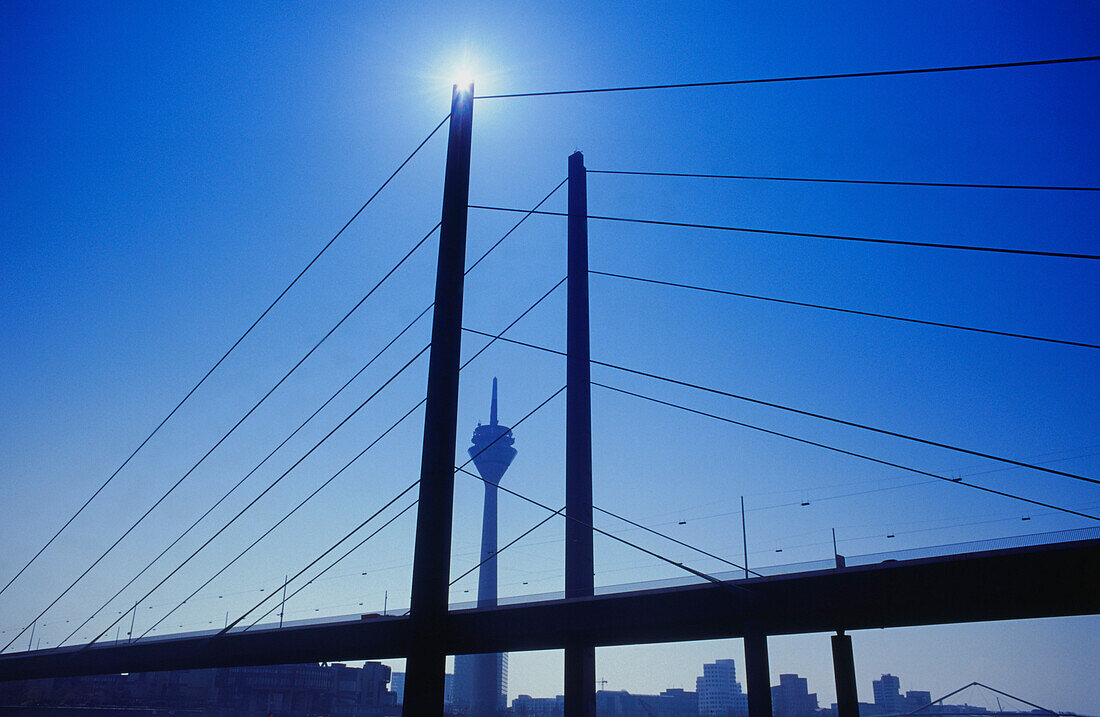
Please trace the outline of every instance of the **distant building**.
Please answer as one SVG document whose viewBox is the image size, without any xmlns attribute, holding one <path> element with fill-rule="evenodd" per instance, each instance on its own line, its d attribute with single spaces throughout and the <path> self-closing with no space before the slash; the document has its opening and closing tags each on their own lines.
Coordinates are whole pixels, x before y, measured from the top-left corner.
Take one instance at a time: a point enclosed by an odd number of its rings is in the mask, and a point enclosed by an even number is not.
<svg viewBox="0 0 1100 717">
<path fill-rule="evenodd" d="M 390 667 L 377 663 L 367 662 L 362 668 L 349 667 L 343 664 L 322 665 L 312 664 L 233 668 L 217 671 L 218 706 L 239 715 L 261 715 L 289 713 L 314 714 L 328 713 L 334 717 L 380 717 L 394 713 L 394 698 L 387 688 L 390 678 Z"/>
<path fill-rule="evenodd" d="M 596 714 L 601 717 L 696 717 L 698 713 L 698 704 L 695 693 L 677 689 L 666 690 L 658 695 L 632 694 L 626 691 L 616 691 L 600 690 L 596 692 Z"/>
<path fill-rule="evenodd" d="M 387 688 L 390 678 L 390 667 L 368 661 L 362 668 L 312 663 L 308 664 L 177 671 L 47 679 L 5 683 L 0 688 L 0 705 L 95 708 L 108 706 L 202 715 L 233 715 L 237 717 L 266 717 L 270 715 L 308 714 L 335 717 L 388 717 L 399 714 L 394 695 Z"/>
<path fill-rule="evenodd" d="M 450 702 L 459 713 L 473 717 L 484 717 L 478 712 L 477 701 L 478 672 L 486 670 L 486 665 L 493 685 L 492 691 L 497 697 L 496 711 L 500 712 L 507 709 L 508 653 L 491 653 L 486 655 L 456 655 L 454 659 L 455 671 L 450 677 L 452 681 Z"/>
<path fill-rule="evenodd" d="M 627 717 L 641 712 L 642 709 L 640 695 L 633 695 L 626 691 L 598 690 L 595 695 L 596 713 L 599 717 Z"/>
<path fill-rule="evenodd" d="M 807 679 L 794 674 L 780 674 L 780 685 L 771 687 L 772 709 L 773 717 L 813 717 L 818 709 L 817 694 L 808 692 Z"/>
<path fill-rule="evenodd" d="M 699 714 L 696 693 L 677 688 L 665 690 L 658 695 L 633 694 L 625 691 L 598 690 L 595 695 L 596 713 L 599 717 L 695 717 Z M 560 695 L 553 698 L 536 698 L 526 695 L 521 695 L 512 701 L 511 710 L 512 717 L 564 717 L 564 697 Z"/>
<path fill-rule="evenodd" d="M 873 681 L 874 704 L 881 714 L 896 714 L 907 712 L 905 701 L 900 692 L 900 679 L 888 673 L 881 675 L 881 679 Z"/>
<path fill-rule="evenodd" d="M 391 676 L 390 685 L 390 690 L 395 696 L 395 702 L 399 705 L 403 704 L 403 698 L 405 678 L 405 673 L 401 672 L 393 672 Z"/>
<path fill-rule="evenodd" d="M 911 711 L 931 704 L 931 693 L 928 691 L 907 691 L 905 698 L 906 707 Z"/>
<path fill-rule="evenodd" d="M 723 717 L 748 715 L 747 695 L 742 692 L 741 686 L 736 680 L 735 662 L 731 659 L 719 659 L 713 663 L 703 664 L 703 674 L 696 679 L 698 714 L 702 717 Z"/>
<path fill-rule="evenodd" d="M 660 715 L 693 715 L 698 715 L 698 696 L 696 692 L 689 692 L 679 688 L 670 688 L 660 693 L 658 703 L 661 710 Z"/>
<path fill-rule="evenodd" d="M 564 697 L 560 695 L 552 698 L 537 698 L 526 695 L 519 695 L 512 703 L 512 717 L 564 717 Z"/>
</svg>

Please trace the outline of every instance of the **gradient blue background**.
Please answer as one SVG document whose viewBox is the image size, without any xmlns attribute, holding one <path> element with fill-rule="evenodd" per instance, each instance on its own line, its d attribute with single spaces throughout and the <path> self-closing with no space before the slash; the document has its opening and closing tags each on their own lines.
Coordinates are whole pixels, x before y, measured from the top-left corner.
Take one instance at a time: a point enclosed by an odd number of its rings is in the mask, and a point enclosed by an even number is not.
<svg viewBox="0 0 1100 717">
<path fill-rule="evenodd" d="M 556 3 L 485 3 L 158 3 L 6 3 L 0 29 L 3 134 L 0 410 L 0 575 L 5 583 L 122 460 L 447 111 L 453 70 L 469 64 L 482 93 L 912 68 L 1098 54 L 1096 3 Z M 565 176 L 567 154 L 582 149 L 589 168 L 932 181 L 1099 185 L 1097 65 L 1080 65 L 626 94 L 477 101 L 470 202 L 529 208 Z M 1097 351 L 942 330 L 596 278 L 591 281 L 593 358 L 1086 475 L 1099 475 Z M 830 558 L 833 527 L 842 553 L 857 554 L 1084 527 L 1096 524 L 838 456 L 594 389 L 595 502 L 736 561 L 742 553 L 738 497 L 746 496 L 750 562 L 757 566 Z M 1091 261 L 990 255 L 592 222 L 591 268 L 879 312 L 1097 343 L 1098 270 Z M 438 135 L 79 520 L 0 599 L 5 643 L 173 482 L 438 220 L 444 146 Z M 591 213 L 888 238 L 1096 253 L 1096 193 L 791 184 L 589 176 Z M 230 486 L 432 299 L 434 239 L 405 266 L 140 528 L 38 624 L 36 639 L 55 644 Z M 1094 669 L 1100 622 L 1094 618 L 857 634 L 861 697 L 881 671 L 902 675 L 903 687 L 942 694 L 974 678 L 1058 709 L 1100 713 Z M 157 634 L 216 626 L 249 607 L 418 476 L 422 413 L 415 414 L 222 578 L 162 625 Z M 594 380 L 1094 514 L 1100 506 L 1094 487 L 595 369 Z M 423 397 L 424 358 L 138 610 L 139 633 Z M 467 279 L 466 325 L 497 332 L 565 274 L 564 220 L 533 217 Z M 286 606 L 288 619 L 319 617 L 407 605 L 414 521 L 408 514 Z M 490 377 L 501 377 L 501 420 L 514 422 L 565 382 L 561 359 L 499 344 L 463 373 L 459 445 L 487 413 Z M 181 560 L 427 342 L 426 318 L 168 557 Z M 740 655 L 736 642 L 601 650 L 598 671 L 611 688 L 650 693 L 677 684 L 690 688 L 703 660 Z M 554 506 L 562 506 L 564 400 L 558 399 L 515 431 L 518 456 L 504 484 Z M 553 521 L 501 556 L 501 595 L 551 592 L 562 588 L 562 524 Z M 826 640 L 823 636 L 773 640 L 772 672 L 799 671 L 826 704 L 833 698 Z M 673 568 L 598 537 L 597 585 L 679 576 Z M 453 575 L 476 563 L 482 486 L 457 477 Z M 560 654 L 512 655 L 511 694 L 560 692 Z M 564 349 L 564 291 L 560 289 L 508 335 Z M 517 217 L 471 210 L 469 257 L 480 255 Z M 501 497 L 502 543 L 543 517 L 538 508 Z M 94 636 L 166 573 L 167 563 L 150 572 L 84 631 Z M 630 529 L 621 535 L 706 571 L 729 567 Z M 473 598 L 474 574 L 452 589 L 455 602 Z M 1005 575 L 1003 589 L 1031 589 L 1026 575 Z M 484 343 L 466 335 L 465 355 Z M 546 206 L 564 210 L 564 191 Z"/>
</svg>

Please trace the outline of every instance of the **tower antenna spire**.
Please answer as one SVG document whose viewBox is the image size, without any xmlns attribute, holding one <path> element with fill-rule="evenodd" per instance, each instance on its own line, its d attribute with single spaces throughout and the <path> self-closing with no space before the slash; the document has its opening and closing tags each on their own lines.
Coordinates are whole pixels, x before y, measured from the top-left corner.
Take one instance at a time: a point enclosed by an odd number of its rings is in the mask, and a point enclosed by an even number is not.
<svg viewBox="0 0 1100 717">
<path fill-rule="evenodd" d="M 497 378 L 493 377 L 490 419 L 490 424 L 494 426 L 498 425 L 497 400 Z"/>
</svg>

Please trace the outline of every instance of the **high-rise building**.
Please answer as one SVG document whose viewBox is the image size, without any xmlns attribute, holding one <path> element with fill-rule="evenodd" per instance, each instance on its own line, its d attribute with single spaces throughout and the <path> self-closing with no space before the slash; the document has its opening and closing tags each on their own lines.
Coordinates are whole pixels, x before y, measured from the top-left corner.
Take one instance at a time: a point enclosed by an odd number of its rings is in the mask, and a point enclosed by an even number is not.
<svg viewBox="0 0 1100 717">
<path fill-rule="evenodd" d="M 476 717 L 483 714 L 496 715 L 507 706 L 508 653 L 490 653 L 485 655 L 456 655 L 454 659 L 455 670 L 454 675 L 447 675 L 453 680 L 450 684 L 450 700 L 445 696 L 445 701 L 454 706 L 458 714 Z M 491 677 L 499 676 L 499 686 L 495 691 L 491 686 L 489 694 L 498 693 L 496 712 L 484 710 L 486 699 L 478 700 L 477 686 L 478 682 L 477 671 L 485 662 L 489 662 L 488 669 Z"/>
<path fill-rule="evenodd" d="M 780 674 L 780 685 L 771 687 L 772 707 L 773 717 L 812 717 L 819 707 L 816 693 L 808 693 L 808 686 L 806 678 L 801 677 L 796 674 Z"/>
<path fill-rule="evenodd" d="M 480 566 L 478 570 L 478 608 L 497 606 L 497 486 L 518 452 L 513 447 L 514 439 L 510 428 L 498 423 L 497 400 L 497 379 L 493 378 L 489 425 L 480 424 L 474 431 L 469 454 L 485 483 Z M 476 655 L 460 655 L 455 657 L 455 704 L 470 717 L 494 717 L 507 708 L 507 654 L 496 653 Z"/>
<path fill-rule="evenodd" d="M 873 681 L 873 693 L 876 707 L 888 714 L 895 714 L 907 711 L 905 701 L 900 692 L 900 679 L 888 673 L 882 675 L 880 679 Z"/>
<path fill-rule="evenodd" d="M 696 688 L 698 703 L 698 714 L 703 717 L 727 717 L 731 715 L 748 715 L 747 695 L 742 692 L 741 686 L 736 680 L 735 662 L 731 659 L 718 659 L 713 663 L 703 664 L 703 674 L 696 679 Z"/>
<path fill-rule="evenodd" d="M 403 701 L 405 677 L 405 673 L 401 672 L 392 672 L 390 682 L 389 691 L 394 693 L 396 704 L 401 705 Z"/>
</svg>

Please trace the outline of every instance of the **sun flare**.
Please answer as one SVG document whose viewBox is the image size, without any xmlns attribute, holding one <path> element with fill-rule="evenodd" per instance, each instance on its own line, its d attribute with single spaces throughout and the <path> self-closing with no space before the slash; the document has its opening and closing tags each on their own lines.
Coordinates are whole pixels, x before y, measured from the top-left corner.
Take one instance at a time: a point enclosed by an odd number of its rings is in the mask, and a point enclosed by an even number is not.
<svg viewBox="0 0 1100 717">
<path fill-rule="evenodd" d="M 474 73 L 472 69 L 464 66 L 456 70 L 452 73 L 453 84 L 454 84 L 461 88 L 466 88 L 473 84 L 474 80 Z"/>
</svg>

